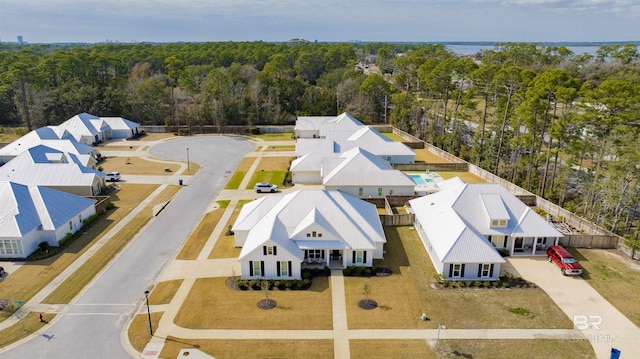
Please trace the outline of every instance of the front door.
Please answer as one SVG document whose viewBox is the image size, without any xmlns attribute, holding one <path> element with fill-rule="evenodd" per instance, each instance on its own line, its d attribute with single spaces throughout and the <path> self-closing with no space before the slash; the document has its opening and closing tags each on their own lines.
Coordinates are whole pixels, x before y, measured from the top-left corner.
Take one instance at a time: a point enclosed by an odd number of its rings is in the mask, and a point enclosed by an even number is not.
<svg viewBox="0 0 640 359">
<path fill-rule="evenodd" d="M 520 249 L 520 251 L 523 247 L 523 238 L 521 237 L 516 237 L 514 243 L 514 249 Z"/>
<path fill-rule="evenodd" d="M 340 250 L 332 250 L 331 253 L 331 259 L 333 260 L 337 260 L 341 259 L 340 252 Z"/>
</svg>

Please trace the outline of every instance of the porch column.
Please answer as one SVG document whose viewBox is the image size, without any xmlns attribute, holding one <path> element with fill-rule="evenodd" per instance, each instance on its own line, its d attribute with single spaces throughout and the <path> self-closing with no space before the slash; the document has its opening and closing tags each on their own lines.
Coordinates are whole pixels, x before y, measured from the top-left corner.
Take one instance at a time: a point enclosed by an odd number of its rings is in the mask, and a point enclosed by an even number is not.
<svg viewBox="0 0 640 359">
<path fill-rule="evenodd" d="M 510 251 L 510 255 L 513 256 L 514 254 L 515 238 L 516 237 L 509 237 L 511 238 Z"/>
</svg>

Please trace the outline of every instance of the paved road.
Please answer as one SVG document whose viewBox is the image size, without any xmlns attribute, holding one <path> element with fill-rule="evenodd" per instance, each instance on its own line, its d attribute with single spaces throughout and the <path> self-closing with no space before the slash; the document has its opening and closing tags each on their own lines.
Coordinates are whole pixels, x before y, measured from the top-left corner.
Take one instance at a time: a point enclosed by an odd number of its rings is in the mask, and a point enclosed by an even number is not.
<svg viewBox="0 0 640 359">
<path fill-rule="evenodd" d="M 150 150 L 155 157 L 185 161 L 188 146 L 190 160 L 201 164 L 202 170 L 179 193 L 159 216 L 152 220 L 128 246 L 78 297 L 43 334 L 20 346 L 0 354 L 0 358 L 25 358 L 36 359 L 43 358 L 127 358 L 131 355 L 123 348 L 120 335 L 123 327 L 144 299 L 144 292 L 173 257 L 177 249 L 197 223 L 210 202 L 221 189 L 228 176 L 243 157 L 256 146 L 251 142 L 242 138 L 206 136 L 182 139 L 163 142 Z"/>
</svg>

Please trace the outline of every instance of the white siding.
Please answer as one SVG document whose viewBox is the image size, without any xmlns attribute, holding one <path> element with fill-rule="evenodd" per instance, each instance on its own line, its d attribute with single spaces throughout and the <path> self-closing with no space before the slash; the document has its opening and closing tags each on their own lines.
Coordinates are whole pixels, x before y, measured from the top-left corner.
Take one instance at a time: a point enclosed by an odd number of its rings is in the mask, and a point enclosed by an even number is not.
<svg viewBox="0 0 640 359">
<path fill-rule="evenodd" d="M 298 184 L 322 184 L 322 178 L 319 170 L 317 171 L 296 171 L 292 172 L 292 182 Z"/>
</svg>

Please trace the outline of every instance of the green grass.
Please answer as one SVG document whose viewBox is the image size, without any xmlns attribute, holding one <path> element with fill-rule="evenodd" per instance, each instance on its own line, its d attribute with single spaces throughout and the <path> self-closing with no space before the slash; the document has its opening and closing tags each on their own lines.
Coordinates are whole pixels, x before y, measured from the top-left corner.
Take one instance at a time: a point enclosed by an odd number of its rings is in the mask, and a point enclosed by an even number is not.
<svg viewBox="0 0 640 359">
<path fill-rule="evenodd" d="M 583 272 L 582 277 L 598 292 L 636 325 L 640 327 L 640 265 L 637 261 L 633 261 L 616 250 L 612 250 L 576 248 L 569 248 L 569 250 L 580 263 L 583 268 Z"/>
<path fill-rule="evenodd" d="M 384 135 L 384 136 L 396 142 L 407 142 L 407 140 L 400 136 L 394 133 L 388 132 L 388 133 L 386 132 L 381 134 Z"/>
<path fill-rule="evenodd" d="M 254 173 L 249 182 L 246 189 L 253 189 L 256 183 L 265 182 L 271 183 L 276 185 L 281 186 L 284 180 L 286 175 L 286 171 L 259 171 Z"/>
<path fill-rule="evenodd" d="M 225 189 L 238 189 L 241 183 L 249 169 L 256 159 L 251 157 L 245 157 L 240 163 L 231 177 L 230 177 L 225 186 Z"/>
<path fill-rule="evenodd" d="M 258 135 L 252 135 L 252 137 L 264 140 L 265 141 L 295 141 L 295 139 L 293 139 L 293 132 L 286 132 L 284 133 L 262 133 Z"/>
</svg>

